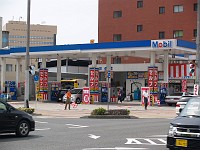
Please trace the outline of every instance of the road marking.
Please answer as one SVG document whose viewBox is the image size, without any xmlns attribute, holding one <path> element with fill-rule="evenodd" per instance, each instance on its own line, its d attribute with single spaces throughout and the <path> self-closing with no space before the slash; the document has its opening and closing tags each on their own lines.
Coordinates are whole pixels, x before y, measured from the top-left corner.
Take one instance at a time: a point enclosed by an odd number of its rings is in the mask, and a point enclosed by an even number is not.
<svg viewBox="0 0 200 150">
<path fill-rule="evenodd" d="M 138 145 L 136 144 L 141 145 L 166 145 L 166 140 L 159 138 L 126 138 L 127 140 L 128 141 L 124 144 L 130 144 L 128 145 L 133 144 Z"/>
<path fill-rule="evenodd" d="M 113 148 L 86 148 L 82 150 L 144 150 L 149 148 L 134 148 L 120 147 L 117 147 Z"/>
<path fill-rule="evenodd" d="M 100 137 L 101 136 L 97 136 L 92 134 L 88 134 L 90 138 L 96 139 Z"/>
<path fill-rule="evenodd" d="M 48 122 L 35 121 L 36 123 L 47 124 Z"/>
<path fill-rule="evenodd" d="M 160 141 L 165 144 L 167 144 L 167 142 L 166 141 L 162 139 L 157 139 Z"/>
<path fill-rule="evenodd" d="M 142 144 L 141 142 L 136 139 L 132 138 L 126 138 L 127 140 L 128 141 L 124 144 Z M 135 143 L 133 143 L 133 142 L 134 142 Z"/>
<path fill-rule="evenodd" d="M 158 144 L 156 143 L 150 139 L 143 139 L 153 145 L 154 145 Z"/>
<path fill-rule="evenodd" d="M 85 128 L 90 126 L 85 126 L 72 124 L 65 124 L 70 127 L 67 128 Z"/>
<path fill-rule="evenodd" d="M 34 129 L 37 131 L 50 130 L 52 128 L 44 128 L 42 129 Z"/>
</svg>

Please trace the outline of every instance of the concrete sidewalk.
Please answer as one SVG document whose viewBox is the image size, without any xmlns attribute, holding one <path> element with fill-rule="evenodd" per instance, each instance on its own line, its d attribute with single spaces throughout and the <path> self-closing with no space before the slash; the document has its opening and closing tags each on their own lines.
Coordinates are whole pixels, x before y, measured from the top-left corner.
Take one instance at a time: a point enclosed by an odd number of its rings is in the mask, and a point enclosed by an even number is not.
<svg viewBox="0 0 200 150">
<path fill-rule="evenodd" d="M 69 118 L 78 118 L 86 116 L 89 116 L 92 111 L 93 110 L 100 107 L 107 109 L 108 109 L 108 107 L 107 103 L 87 104 L 80 104 L 75 108 L 72 107 L 72 104 L 71 106 L 71 110 L 64 110 L 65 104 L 61 103 L 53 102 L 48 102 L 30 101 L 29 103 L 29 107 L 35 109 L 35 114 L 41 114 L 38 116 L 43 117 L 48 117 Z M 126 109 L 130 110 L 130 115 L 139 118 L 174 118 L 176 115 L 174 106 L 156 106 L 158 105 L 152 106 L 148 106 L 148 110 L 144 110 L 144 106 L 141 106 L 141 102 L 135 101 L 130 102 L 114 103 L 109 105 L 109 109 Z M 16 108 L 25 106 L 23 101 L 11 101 L 7 103 L 9 103 Z"/>
</svg>

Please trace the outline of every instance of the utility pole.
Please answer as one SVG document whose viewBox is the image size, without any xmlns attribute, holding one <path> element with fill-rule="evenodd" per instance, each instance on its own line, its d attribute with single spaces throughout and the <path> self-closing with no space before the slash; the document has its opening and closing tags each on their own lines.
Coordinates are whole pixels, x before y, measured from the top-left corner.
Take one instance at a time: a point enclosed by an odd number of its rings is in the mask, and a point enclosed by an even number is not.
<svg viewBox="0 0 200 150">
<path fill-rule="evenodd" d="M 27 35 L 26 40 L 27 38 L 26 49 L 25 64 L 25 89 L 24 102 L 24 106 L 25 108 L 29 108 L 29 70 L 30 58 L 29 54 L 30 38 L 30 10 L 31 0 L 28 0 L 27 3 Z"/>
</svg>

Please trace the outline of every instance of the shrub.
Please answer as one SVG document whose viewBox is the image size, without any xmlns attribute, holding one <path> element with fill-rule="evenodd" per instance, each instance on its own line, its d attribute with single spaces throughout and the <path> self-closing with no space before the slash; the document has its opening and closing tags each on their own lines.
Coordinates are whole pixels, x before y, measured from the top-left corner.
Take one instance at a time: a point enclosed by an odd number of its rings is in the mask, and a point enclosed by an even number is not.
<svg viewBox="0 0 200 150">
<path fill-rule="evenodd" d="M 101 107 L 100 108 L 94 109 L 91 113 L 91 115 L 105 115 L 106 111 L 107 110 Z"/>
<path fill-rule="evenodd" d="M 130 110 L 124 109 L 115 109 L 111 110 L 108 110 L 107 114 L 110 115 L 129 115 L 130 114 Z"/>
<path fill-rule="evenodd" d="M 130 110 L 124 109 L 118 109 L 108 110 L 108 111 L 105 109 L 101 107 L 101 108 L 94 109 L 91 113 L 91 115 L 129 115 L 130 114 Z"/>
<path fill-rule="evenodd" d="M 30 114 L 32 114 L 34 112 L 34 108 L 29 108 L 19 107 L 18 110 L 26 112 Z"/>
</svg>

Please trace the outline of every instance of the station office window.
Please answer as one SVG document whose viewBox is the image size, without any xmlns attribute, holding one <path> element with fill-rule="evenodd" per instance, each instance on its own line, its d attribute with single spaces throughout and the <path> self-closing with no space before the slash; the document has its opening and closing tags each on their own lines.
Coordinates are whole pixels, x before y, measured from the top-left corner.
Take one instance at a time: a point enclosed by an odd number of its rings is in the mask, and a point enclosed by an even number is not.
<svg viewBox="0 0 200 150">
<path fill-rule="evenodd" d="M 175 5 L 174 8 L 174 12 L 176 13 L 180 12 L 183 12 L 183 5 Z"/>
<path fill-rule="evenodd" d="M 118 18 L 122 17 L 122 11 L 114 11 L 113 14 L 113 18 Z"/>
<path fill-rule="evenodd" d="M 164 14 L 165 12 L 165 7 L 159 7 L 159 14 Z"/>
<path fill-rule="evenodd" d="M 8 72 L 12 72 L 12 64 L 6 64 L 6 71 Z"/>
<path fill-rule="evenodd" d="M 121 41 L 122 39 L 122 35 L 120 34 L 115 34 L 113 35 L 113 39 L 114 43 L 116 41 Z"/>
<path fill-rule="evenodd" d="M 142 8 L 143 6 L 143 1 L 137 1 L 137 8 Z"/>
<path fill-rule="evenodd" d="M 178 38 L 183 37 L 183 30 L 178 30 L 174 31 L 173 35 L 174 33 L 174 38 Z"/>
<path fill-rule="evenodd" d="M 143 29 L 143 25 L 137 25 L 137 32 L 141 32 Z"/>
<path fill-rule="evenodd" d="M 165 32 L 161 31 L 163 32 L 159 32 L 159 39 L 165 39 Z"/>
</svg>

